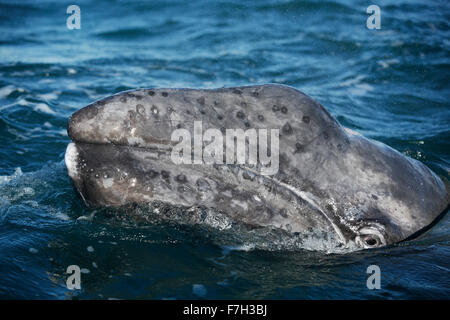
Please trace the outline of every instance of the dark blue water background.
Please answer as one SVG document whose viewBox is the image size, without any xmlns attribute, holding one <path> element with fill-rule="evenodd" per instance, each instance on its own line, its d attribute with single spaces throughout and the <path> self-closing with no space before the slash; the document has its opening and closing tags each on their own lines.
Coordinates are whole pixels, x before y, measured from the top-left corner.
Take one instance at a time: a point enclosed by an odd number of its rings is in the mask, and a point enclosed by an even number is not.
<svg viewBox="0 0 450 320">
<path fill-rule="evenodd" d="M 344 125 L 367 136 L 381 141 L 426 164 L 442 176 L 450 177 L 450 98 L 449 83 L 450 61 L 450 6 L 448 1 L 375 1 L 381 8 L 381 30 L 366 29 L 366 9 L 373 1 L 242 1 L 177 0 L 173 1 L 75 1 L 81 7 L 81 30 L 67 30 L 65 9 L 74 2 L 60 1 L 0 0 L 0 298 L 182 298 L 448 298 L 450 291 L 450 222 L 448 215 L 428 233 L 416 240 L 382 249 L 340 255 L 304 250 L 284 250 L 256 249 L 264 245 L 264 240 L 241 239 L 237 241 L 220 238 L 220 232 L 175 224 L 136 225 L 109 217 L 111 213 L 88 210 L 73 191 L 63 162 L 64 152 L 69 139 L 66 133 L 67 118 L 76 110 L 99 98 L 124 90 L 142 87 L 218 87 L 270 83 L 279 83 L 294 86 L 318 100 Z M 67 266 L 73 263 L 82 267 L 82 290 L 70 291 L 65 286 Z M 366 288 L 366 268 L 372 264 L 380 265 L 382 274 L 381 289 L 371 291 Z"/>
</svg>

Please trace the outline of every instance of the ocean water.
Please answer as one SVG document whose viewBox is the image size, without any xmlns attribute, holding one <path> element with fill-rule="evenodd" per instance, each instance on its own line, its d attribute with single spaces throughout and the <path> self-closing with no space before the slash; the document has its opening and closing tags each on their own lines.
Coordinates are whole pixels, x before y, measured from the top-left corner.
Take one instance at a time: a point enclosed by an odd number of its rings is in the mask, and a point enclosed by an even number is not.
<svg viewBox="0 0 450 320">
<path fill-rule="evenodd" d="M 66 25 L 68 3 L 59 1 L 0 0 L 0 298 L 38 299 L 107 298 L 162 299 L 376 299 L 450 298 L 450 217 L 446 216 L 428 232 L 414 240 L 385 248 L 344 254 L 333 254 L 322 251 L 319 243 L 310 244 L 309 250 L 298 248 L 287 239 L 263 234 L 243 237 L 204 227 L 154 221 L 137 222 L 118 217 L 121 211 L 88 209 L 73 190 L 63 161 L 65 149 L 69 141 L 66 131 L 67 118 L 76 110 L 99 98 L 124 90 L 147 87 L 189 87 L 208 88 L 269 83 L 286 84 L 300 89 L 320 102 L 345 126 L 389 145 L 407 155 L 425 163 L 441 176 L 450 178 L 450 5 L 448 1 L 403 0 L 377 1 L 381 9 L 381 30 L 370 30 L 366 27 L 367 9 L 372 1 L 296 1 L 282 0 L 236 1 L 177 0 L 169 1 L 75 1 L 81 9 L 81 30 L 69 30 Z M 78 265 L 82 270 L 81 290 L 69 290 L 66 286 L 68 265 Z M 369 290 L 366 285 L 368 265 L 378 265 L 381 270 L 381 290 Z"/>
</svg>

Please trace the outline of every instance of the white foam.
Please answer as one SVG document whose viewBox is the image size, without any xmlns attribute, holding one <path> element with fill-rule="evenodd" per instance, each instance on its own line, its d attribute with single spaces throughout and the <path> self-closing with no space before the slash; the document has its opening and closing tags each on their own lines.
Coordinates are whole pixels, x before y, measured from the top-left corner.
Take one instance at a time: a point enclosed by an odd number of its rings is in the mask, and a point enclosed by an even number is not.
<svg viewBox="0 0 450 320">
<path fill-rule="evenodd" d="M 28 187 L 24 187 L 22 191 L 23 191 L 23 194 L 30 195 L 34 195 L 35 192 L 33 188 Z"/>
<path fill-rule="evenodd" d="M 11 85 L 7 85 L 9 86 L 6 86 L 2 88 L 0 88 L 0 98 L 4 98 L 8 96 L 14 91 L 14 87 Z"/>
<path fill-rule="evenodd" d="M 358 84 L 357 84 L 353 87 L 349 89 L 349 92 L 353 95 L 365 96 L 368 92 L 373 91 L 374 91 L 374 87 L 368 84 L 362 83 Z"/>
<path fill-rule="evenodd" d="M 51 109 L 47 104 L 43 103 L 38 103 L 34 108 L 35 111 L 38 111 L 50 114 L 56 114 L 56 112 Z"/>
<path fill-rule="evenodd" d="M 60 91 L 55 91 L 50 93 L 42 94 L 38 95 L 38 97 L 44 100 L 56 100 L 60 94 L 62 92 Z"/>
<path fill-rule="evenodd" d="M 56 212 L 55 215 L 55 217 L 64 221 L 68 221 L 71 220 L 69 216 L 67 214 L 60 212 Z"/>
<path fill-rule="evenodd" d="M 19 166 L 11 176 L 0 176 L 0 184 L 6 183 L 15 178 L 22 175 L 23 173 L 20 167 Z"/>
<path fill-rule="evenodd" d="M 222 246 L 222 254 L 225 255 L 232 251 L 243 251 L 247 252 L 252 250 L 256 247 L 255 246 L 254 244 L 241 244 L 243 245 L 229 246 Z"/>
<path fill-rule="evenodd" d="M 19 99 L 18 101 L 7 105 L 4 105 L 0 107 L 0 111 L 4 110 L 16 105 L 25 106 L 29 105 L 30 103 L 28 102 L 24 99 Z M 0 97 L 1 99 L 1 95 Z"/>
<path fill-rule="evenodd" d="M 355 77 L 353 77 L 339 83 L 339 86 L 344 87 L 349 87 L 354 85 L 357 84 L 361 83 L 361 79 L 362 80 L 366 77 L 363 75 L 358 75 Z"/>
<path fill-rule="evenodd" d="M 390 65 L 399 63 L 399 60 L 397 59 L 389 59 L 387 60 L 381 60 L 377 61 L 378 64 L 384 69 L 390 68 L 389 67 Z"/>
<path fill-rule="evenodd" d="M 19 99 L 21 100 L 18 100 L 17 104 L 21 106 L 26 106 L 30 105 L 30 103 L 24 99 Z M 13 103 L 12 105 L 14 105 Z"/>
<path fill-rule="evenodd" d="M 96 211 L 92 212 L 92 213 L 88 215 L 84 215 L 77 218 L 77 221 L 92 221 L 95 215 Z"/>
</svg>

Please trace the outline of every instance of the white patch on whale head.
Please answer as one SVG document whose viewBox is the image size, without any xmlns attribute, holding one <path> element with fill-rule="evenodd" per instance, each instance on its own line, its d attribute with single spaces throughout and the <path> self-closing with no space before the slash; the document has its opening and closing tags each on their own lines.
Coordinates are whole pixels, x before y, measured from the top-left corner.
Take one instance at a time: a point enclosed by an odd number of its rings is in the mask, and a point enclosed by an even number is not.
<svg viewBox="0 0 450 320">
<path fill-rule="evenodd" d="M 68 172 L 69 176 L 74 179 L 78 176 L 78 168 L 77 170 L 78 158 L 79 154 L 77 149 L 75 143 L 71 142 L 72 143 L 69 143 L 66 149 L 65 158 L 65 162 Z"/>
</svg>

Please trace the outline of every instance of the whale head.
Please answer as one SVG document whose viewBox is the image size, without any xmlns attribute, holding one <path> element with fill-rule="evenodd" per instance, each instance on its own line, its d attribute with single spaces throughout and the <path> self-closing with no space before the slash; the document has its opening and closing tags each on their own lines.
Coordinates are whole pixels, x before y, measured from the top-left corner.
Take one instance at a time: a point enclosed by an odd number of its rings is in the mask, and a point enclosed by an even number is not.
<svg viewBox="0 0 450 320">
<path fill-rule="evenodd" d="M 354 245 L 359 248 L 377 248 L 409 239 L 431 225 L 449 207 L 449 193 L 443 181 L 423 163 L 408 157 L 384 144 L 364 137 L 341 126 L 320 104 L 296 89 L 278 85 L 265 85 L 210 90 L 192 89 L 143 89 L 121 93 L 100 100 L 74 113 L 68 122 L 68 134 L 73 141 L 66 150 L 66 166 L 76 188 L 87 204 L 98 206 L 119 206 L 131 203 L 158 201 L 188 207 L 196 206 L 214 208 L 234 220 L 257 226 L 277 228 L 293 233 L 327 233 L 344 246 Z M 271 175 L 262 175 L 257 165 L 217 163 L 213 164 L 179 164 L 172 161 L 171 152 L 177 142 L 171 139 L 174 130 L 185 129 L 194 136 L 194 123 L 201 119 L 204 129 L 264 129 L 279 129 L 279 171 Z"/>
</svg>

